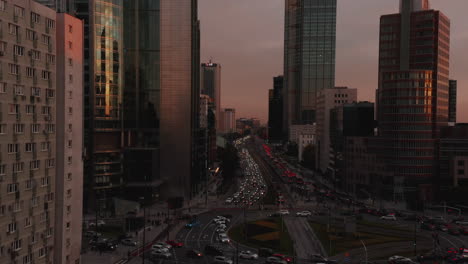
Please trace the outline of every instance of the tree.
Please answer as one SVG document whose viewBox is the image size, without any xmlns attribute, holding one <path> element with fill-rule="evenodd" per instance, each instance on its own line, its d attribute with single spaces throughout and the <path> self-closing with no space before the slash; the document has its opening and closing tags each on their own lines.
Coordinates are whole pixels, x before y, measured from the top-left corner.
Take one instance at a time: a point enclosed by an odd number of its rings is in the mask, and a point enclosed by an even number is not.
<svg viewBox="0 0 468 264">
<path fill-rule="evenodd" d="M 302 165 L 307 168 L 314 170 L 316 169 L 316 165 L 315 163 L 316 157 L 315 146 L 314 146 L 310 144 L 304 148 L 302 156 Z"/>
</svg>

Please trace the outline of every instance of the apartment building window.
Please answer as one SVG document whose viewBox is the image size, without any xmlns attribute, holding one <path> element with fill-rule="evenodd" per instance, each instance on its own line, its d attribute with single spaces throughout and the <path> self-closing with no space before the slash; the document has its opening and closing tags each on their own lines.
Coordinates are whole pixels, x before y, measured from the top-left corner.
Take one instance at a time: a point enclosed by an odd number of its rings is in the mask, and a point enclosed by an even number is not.
<svg viewBox="0 0 468 264">
<path fill-rule="evenodd" d="M 41 95 L 40 96 L 41 92 L 41 88 L 37 87 L 31 87 L 31 96 L 40 97 Z"/>
<path fill-rule="evenodd" d="M 26 125 L 22 124 L 14 124 L 13 129 L 14 127 L 14 133 L 17 134 L 23 134 L 24 132 L 24 126 Z"/>
<path fill-rule="evenodd" d="M 0 52 L 6 53 L 7 47 L 7 43 L 3 41 L 0 41 Z M 0 22 L 0 28 L 2 24 Z"/>
<path fill-rule="evenodd" d="M 71 114 L 72 114 L 73 110 L 72 107 L 69 107 L 68 109 L 68 113 Z"/>
<path fill-rule="evenodd" d="M 47 106 L 42 106 L 42 112 L 40 112 L 44 115 L 49 115 L 51 112 L 51 107 Z"/>
<path fill-rule="evenodd" d="M 68 173 L 67 176 L 67 180 L 70 180 L 68 181 L 72 180 L 72 173 Z"/>
<path fill-rule="evenodd" d="M 53 233 L 53 228 L 48 228 L 46 231 L 45 235 L 47 236 L 45 237 L 51 237 Z"/>
<path fill-rule="evenodd" d="M 51 19 L 47 18 L 46 19 L 46 24 L 48 28 L 55 28 L 55 21 Z"/>
<path fill-rule="evenodd" d="M 70 189 L 68 189 L 66 193 L 68 198 L 70 198 L 72 195 L 72 190 Z"/>
<path fill-rule="evenodd" d="M 72 147 L 72 140 L 68 140 L 68 145 L 67 143 L 69 149 L 70 148 Z"/>
<path fill-rule="evenodd" d="M 32 54 L 31 55 L 33 60 L 40 60 L 41 58 L 41 52 L 36 50 L 32 50 Z"/>
<path fill-rule="evenodd" d="M 73 81 L 73 76 L 71 73 L 69 76 L 69 82 L 72 83 Z"/>
<path fill-rule="evenodd" d="M 71 212 L 71 207 L 72 206 L 68 205 L 67 204 L 66 209 L 67 214 L 70 214 Z"/>
<path fill-rule="evenodd" d="M 47 253 L 47 247 L 42 247 L 44 248 L 40 248 L 38 252 L 38 257 L 40 258 L 44 257 Z"/>
<path fill-rule="evenodd" d="M 13 172 L 15 173 L 22 172 L 24 167 L 24 163 L 22 162 L 17 162 L 19 163 L 14 163 L 13 166 Z"/>
<path fill-rule="evenodd" d="M 31 78 L 36 76 L 36 69 L 35 69 L 31 67 L 26 67 L 27 78 L 28 77 L 30 77 Z"/>
<path fill-rule="evenodd" d="M 0 208 L 0 216 L 3 216 L 5 214 L 6 210 L 6 206 L 5 205 L 1 205 Z"/>
<path fill-rule="evenodd" d="M 46 62 L 53 64 L 55 64 L 55 55 L 51 54 L 46 54 Z"/>
<path fill-rule="evenodd" d="M 47 132 L 51 134 L 54 133 L 55 133 L 55 125 L 53 124 L 46 124 L 46 128 Z"/>
<path fill-rule="evenodd" d="M 50 147 L 50 142 L 41 142 L 41 151 L 48 151 Z"/>
<path fill-rule="evenodd" d="M 37 197 L 32 197 L 31 200 L 31 206 L 34 207 L 38 206 L 39 202 L 39 197 L 35 196 Z"/>
<path fill-rule="evenodd" d="M 0 93 L 6 93 L 7 88 L 7 84 L 3 82 L 1 83 L 0 84 Z"/>
<path fill-rule="evenodd" d="M 0 124 L 0 134 L 6 134 L 7 125 L 5 124 Z"/>
<path fill-rule="evenodd" d="M 11 249 L 15 251 L 19 251 L 21 249 L 22 245 L 22 240 L 20 239 L 18 240 L 16 240 L 11 243 Z"/>
<path fill-rule="evenodd" d="M 55 90 L 51 89 L 46 89 L 46 97 L 51 98 L 53 98 L 55 95 Z"/>
<path fill-rule="evenodd" d="M 14 193 L 18 191 L 19 187 L 17 183 L 13 183 L 11 184 L 7 184 L 7 193 Z"/>
<path fill-rule="evenodd" d="M 35 105 L 26 105 L 26 114 L 34 114 L 35 112 Z"/>
<path fill-rule="evenodd" d="M 15 85 L 13 86 L 14 90 L 14 94 L 17 95 L 24 95 L 24 86 L 22 85 Z"/>
<path fill-rule="evenodd" d="M 55 165 L 55 160 L 53 159 L 47 159 L 46 162 L 46 167 L 49 168 L 53 168 Z"/>
<path fill-rule="evenodd" d="M 30 170 L 36 170 L 40 168 L 40 160 L 33 160 L 35 161 L 31 161 L 30 164 Z"/>
<path fill-rule="evenodd" d="M 46 35 L 43 34 L 41 37 L 42 43 L 46 45 L 49 45 L 51 43 L 51 39 L 50 36 Z"/>
<path fill-rule="evenodd" d="M 16 232 L 17 228 L 17 226 L 16 222 L 12 222 L 14 223 L 9 223 L 7 229 L 7 233 L 11 233 L 9 234 Z"/>
<path fill-rule="evenodd" d="M 19 75 L 20 70 L 20 66 L 16 64 L 13 64 L 9 63 L 9 73 L 13 75 Z"/>
<path fill-rule="evenodd" d="M 9 113 L 12 114 L 16 114 L 20 113 L 20 106 L 17 104 L 10 104 L 9 107 Z"/>
<path fill-rule="evenodd" d="M 25 220 L 24 227 L 30 227 L 32 224 L 31 218 L 30 217 L 26 217 Z"/>
<path fill-rule="evenodd" d="M 38 124 L 31 124 L 31 129 L 32 133 L 37 134 L 35 133 L 39 133 L 40 129 L 40 126 L 42 125 Z"/>
<path fill-rule="evenodd" d="M 20 201 L 15 201 L 17 202 L 14 202 L 12 206 L 13 206 L 13 210 L 14 212 L 18 212 L 22 210 L 22 205 L 23 201 L 19 202 Z"/>
<path fill-rule="evenodd" d="M 25 256 L 23 256 L 23 264 L 31 264 L 32 262 L 33 256 L 32 252 L 31 254 L 29 254 Z"/>
<path fill-rule="evenodd" d="M 68 48 L 71 49 L 72 49 L 73 44 L 72 43 L 71 41 L 68 41 Z"/>
<path fill-rule="evenodd" d="M 51 76 L 51 72 L 49 71 L 42 70 L 42 75 L 41 75 L 43 80 L 49 80 Z"/>
<path fill-rule="evenodd" d="M 26 37 L 27 39 L 32 41 L 36 39 L 37 37 L 37 33 L 35 31 L 28 29 L 26 29 Z"/>
<path fill-rule="evenodd" d="M 68 64 L 69 66 L 73 66 L 73 59 L 72 58 L 68 58 Z"/>
<path fill-rule="evenodd" d="M 49 214 L 46 210 L 46 212 L 42 212 L 40 215 L 40 221 L 43 222 L 49 219 Z"/>
<path fill-rule="evenodd" d="M 41 186 L 43 187 L 49 185 L 49 177 L 45 177 L 41 178 Z"/>
<path fill-rule="evenodd" d="M 24 17 L 24 15 L 25 9 L 19 6 L 15 5 L 14 8 L 14 15 L 20 17 Z"/>
<path fill-rule="evenodd" d="M 25 48 L 21 46 L 17 45 L 14 45 L 14 49 L 13 50 L 15 55 L 22 56 L 24 55 L 24 52 Z"/>
<path fill-rule="evenodd" d="M 35 151 L 36 147 L 36 143 L 32 142 L 30 143 L 26 143 L 25 146 L 25 151 L 27 152 L 31 152 Z"/>
<path fill-rule="evenodd" d="M 13 35 L 18 35 L 19 30 L 19 26 L 18 26 L 14 24 L 9 23 L 9 33 Z"/>
<path fill-rule="evenodd" d="M 53 201 L 54 197 L 54 193 L 49 193 L 44 196 L 44 201 L 46 202 Z"/>
<path fill-rule="evenodd" d="M 67 92 L 69 93 L 69 99 L 72 99 L 72 93 L 73 95 L 72 91 Z"/>
<path fill-rule="evenodd" d="M 68 156 L 68 164 L 72 164 L 72 156 Z"/>
<path fill-rule="evenodd" d="M 32 12 L 31 13 L 31 22 L 34 23 L 40 23 L 40 15 L 36 13 Z"/>
<path fill-rule="evenodd" d="M 6 1 L 4 0 L 0 0 L 0 11 L 5 11 L 6 5 Z M 1 253 L 0 255 L 1 257 Z"/>
<path fill-rule="evenodd" d="M 33 185 L 33 181 L 32 179 L 28 179 L 27 181 L 26 179 L 26 190 L 28 190 L 32 189 Z"/>
<path fill-rule="evenodd" d="M 72 25 L 68 25 L 68 32 L 71 33 L 73 32 L 73 26 Z"/>
<path fill-rule="evenodd" d="M 8 144 L 8 152 L 9 154 L 16 153 L 18 152 L 19 148 L 19 144 L 15 143 L 11 144 Z"/>
<path fill-rule="evenodd" d="M 71 223 L 70 222 L 66 222 L 66 229 L 70 229 L 71 225 Z"/>
<path fill-rule="evenodd" d="M 37 241 L 37 237 L 36 233 L 33 232 L 31 235 L 30 239 L 31 243 L 31 244 L 35 244 Z"/>
<path fill-rule="evenodd" d="M 0 167 L 0 175 L 5 175 L 6 173 L 6 165 L 5 164 L 1 164 Z"/>
<path fill-rule="evenodd" d="M 72 123 L 68 124 L 68 129 L 70 133 L 72 130 L 72 124 L 70 124 Z"/>
</svg>

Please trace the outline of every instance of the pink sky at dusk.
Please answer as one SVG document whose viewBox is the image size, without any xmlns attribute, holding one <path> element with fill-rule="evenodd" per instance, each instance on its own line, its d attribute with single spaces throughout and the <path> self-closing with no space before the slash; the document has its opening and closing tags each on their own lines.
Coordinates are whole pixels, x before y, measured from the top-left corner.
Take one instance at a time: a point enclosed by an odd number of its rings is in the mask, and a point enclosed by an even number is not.
<svg viewBox="0 0 468 264">
<path fill-rule="evenodd" d="M 221 104 L 223 108 L 236 107 L 236 117 L 257 117 L 266 123 L 268 114 L 268 89 L 272 89 L 273 77 L 283 73 L 283 60 L 284 0 L 199 0 L 199 16 L 201 23 L 202 46 L 201 57 L 203 62 L 213 58 L 213 62 L 222 64 L 222 81 Z M 377 78 L 379 19 L 381 15 L 398 12 L 398 0 L 338 0 L 336 62 L 336 86 L 346 86 L 358 88 L 358 100 L 374 101 Z M 468 31 L 467 0 L 431 0 L 432 8 L 441 11 L 450 18 L 451 22 L 451 78 L 458 80 L 458 122 L 468 122 L 468 102 L 468 92 L 465 88 L 468 84 Z"/>
</svg>

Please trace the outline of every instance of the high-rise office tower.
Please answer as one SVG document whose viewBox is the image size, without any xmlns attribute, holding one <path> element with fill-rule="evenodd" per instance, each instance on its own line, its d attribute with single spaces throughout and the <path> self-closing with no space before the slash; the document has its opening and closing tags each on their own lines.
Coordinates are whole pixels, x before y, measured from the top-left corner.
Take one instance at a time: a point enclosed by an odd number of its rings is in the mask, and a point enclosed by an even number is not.
<svg viewBox="0 0 468 264">
<path fill-rule="evenodd" d="M 456 123 L 457 111 L 457 81 L 455 80 L 449 80 L 449 122 L 454 123 Z"/>
<path fill-rule="evenodd" d="M 286 0 L 285 12 L 284 75 L 284 124 L 283 128 L 286 134 L 290 125 L 305 124 L 313 124 L 316 120 L 316 101 L 319 92 L 324 89 L 334 88 L 335 84 L 335 57 L 336 35 L 336 16 L 337 0 L 320 1 L 314 0 Z"/>
<path fill-rule="evenodd" d="M 278 76 L 273 78 L 273 89 L 269 89 L 269 101 L 268 124 L 268 138 L 270 142 L 279 141 L 284 140 L 283 135 L 283 76 Z"/>
<path fill-rule="evenodd" d="M 385 160 L 391 178 L 396 201 L 414 197 L 406 197 L 406 193 L 415 195 L 417 190 L 421 199 L 430 199 L 432 191 L 430 185 L 437 169 L 436 164 L 437 155 L 436 142 L 441 127 L 447 125 L 449 110 L 449 64 L 450 22 L 448 18 L 439 11 L 429 9 L 429 1 L 403 0 L 400 4 L 400 13 L 381 16 L 380 24 L 379 73 L 379 81 L 377 93 L 377 114 L 379 138 L 376 147 L 381 159 Z"/>
<path fill-rule="evenodd" d="M 75 10 L 74 3 L 75 0 L 35 0 L 35 1 L 40 3 L 53 9 L 61 13 L 67 13 L 74 14 Z"/>
<path fill-rule="evenodd" d="M 221 110 L 221 65 L 210 61 L 210 62 L 201 64 L 201 93 L 210 96 L 214 101 L 214 105 L 216 110 L 215 115 L 216 113 L 216 129 L 220 130 Z"/>
<path fill-rule="evenodd" d="M 81 61 L 81 51 L 80 43 L 82 28 L 81 21 L 65 14 L 58 14 L 53 10 L 33 1 L 25 0 L 6 1 L 0 0 L 1 19 L 0 60 L 0 100 L 1 104 L 0 141 L 1 145 L 0 170 L 0 180 L 2 187 L 0 194 L 0 228 L 4 230 L 0 240 L 0 263 L 67 263 L 60 260 L 80 261 L 81 237 L 81 184 L 82 174 L 79 167 L 81 155 L 80 139 L 81 135 L 80 124 L 75 125 L 81 118 L 81 106 L 64 99 L 64 93 L 72 90 L 80 97 Z M 75 70 L 63 66 L 64 61 L 77 57 Z M 70 139 L 70 132 L 78 139 L 65 150 L 65 139 Z M 70 131 L 65 131 L 64 117 L 73 125 Z M 77 30 L 77 34 L 71 38 L 70 29 Z M 69 179 L 65 173 L 73 175 Z"/>
</svg>

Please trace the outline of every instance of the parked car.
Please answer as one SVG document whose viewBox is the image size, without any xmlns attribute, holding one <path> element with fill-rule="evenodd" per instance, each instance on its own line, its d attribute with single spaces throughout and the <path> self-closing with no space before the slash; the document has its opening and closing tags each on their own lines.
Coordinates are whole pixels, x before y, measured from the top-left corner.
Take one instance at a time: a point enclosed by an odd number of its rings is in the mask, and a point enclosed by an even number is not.
<svg viewBox="0 0 468 264">
<path fill-rule="evenodd" d="M 384 215 L 386 216 L 381 216 L 380 219 L 385 220 L 389 220 L 396 221 L 396 219 L 395 215 Z"/>
<path fill-rule="evenodd" d="M 265 263 L 270 264 L 286 264 L 288 263 L 280 258 L 276 257 L 274 257 L 271 256 L 266 259 Z"/>
<path fill-rule="evenodd" d="M 289 263 L 290 262 L 292 261 L 292 258 L 284 255 L 282 254 L 276 253 L 271 256 L 279 258 Z"/>
<path fill-rule="evenodd" d="M 309 211 L 300 211 L 302 212 L 298 212 L 297 211 L 296 216 L 301 217 L 311 216 L 313 214 Z"/>
<path fill-rule="evenodd" d="M 245 259 L 249 259 L 253 260 L 258 259 L 258 254 L 255 253 L 250 251 L 242 251 L 239 253 L 239 257 Z"/>
<path fill-rule="evenodd" d="M 283 209 L 281 210 L 279 210 L 278 213 L 283 216 L 291 214 L 289 212 L 289 210 Z"/>
<path fill-rule="evenodd" d="M 215 256 L 214 259 L 214 263 L 221 264 L 233 264 L 233 261 L 231 259 L 224 256 Z"/>
<path fill-rule="evenodd" d="M 183 247 L 184 244 L 182 242 L 178 242 L 173 240 L 169 240 L 165 242 L 167 243 L 166 244 L 170 245 L 170 246 L 178 248 Z"/>
</svg>

